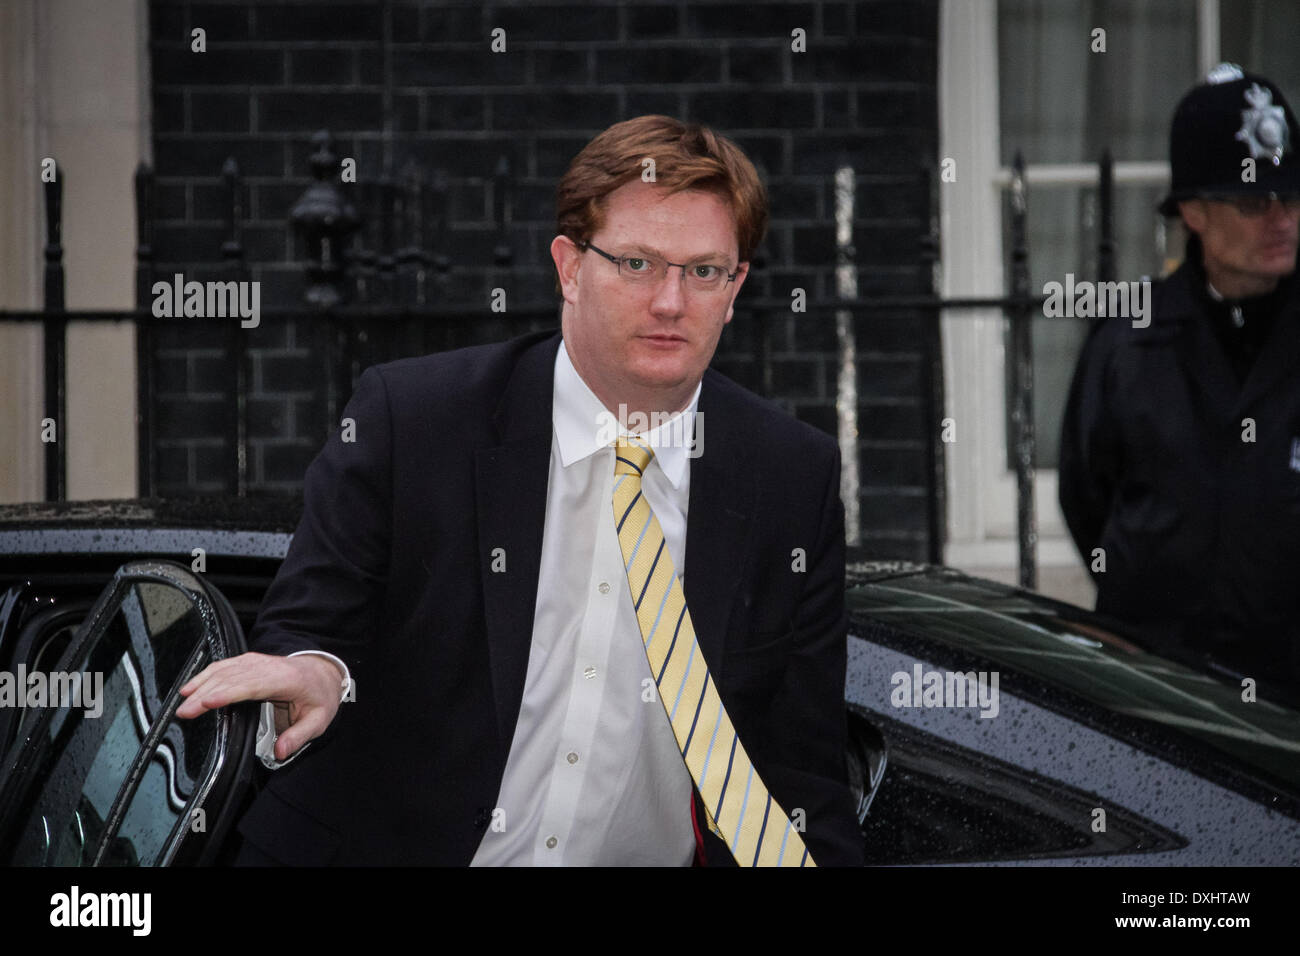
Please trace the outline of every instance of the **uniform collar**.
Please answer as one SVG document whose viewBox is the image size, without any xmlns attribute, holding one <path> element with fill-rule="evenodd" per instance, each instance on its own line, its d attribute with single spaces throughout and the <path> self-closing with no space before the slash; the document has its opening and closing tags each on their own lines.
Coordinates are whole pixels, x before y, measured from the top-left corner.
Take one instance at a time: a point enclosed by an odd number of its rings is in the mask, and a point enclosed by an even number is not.
<svg viewBox="0 0 1300 956">
<path fill-rule="evenodd" d="M 1199 240 L 1190 237 L 1184 262 L 1163 284 L 1152 308 L 1156 319 L 1150 334 L 1134 332 L 1135 341 L 1154 344 L 1174 339 L 1190 380 L 1207 393 L 1207 408 L 1218 409 L 1229 420 L 1238 420 L 1257 399 L 1273 389 L 1294 381 L 1293 355 L 1300 349 L 1300 286 L 1294 273 L 1284 278 L 1274 292 L 1257 300 L 1237 300 L 1257 309 L 1264 300 L 1273 313 L 1269 322 L 1247 319 L 1244 330 L 1229 326 L 1230 299 L 1216 302 L 1208 291 Z M 1233 369 L 1231 335 L 1240 338 L 1242 331 L 1258 337 L 1259 352 L 1248 368 Z M 1161 335 L 1158 329 L 1163 323 L 1167 334 Z"/>
<path fill-rule="evenodd" d="M 566 468 L 608 446 L 619 436 L 628 434 L 618 424 L 617 416 L 607 409 L 577 372 L 568 354 L 566 344 L 562 341 L 555 360 L 553 392 L 553 425 L 559 448 L 561 463 Z M 687 449 L 693 430 L 685 423 L 693 423 L 701 391 L 701 382 L 696 388 L 686 409 L 641 436 L 655 451 L 655 460 L 674 488 L 680 488 L 686 476 L 688 466 Z"/>
</svg>

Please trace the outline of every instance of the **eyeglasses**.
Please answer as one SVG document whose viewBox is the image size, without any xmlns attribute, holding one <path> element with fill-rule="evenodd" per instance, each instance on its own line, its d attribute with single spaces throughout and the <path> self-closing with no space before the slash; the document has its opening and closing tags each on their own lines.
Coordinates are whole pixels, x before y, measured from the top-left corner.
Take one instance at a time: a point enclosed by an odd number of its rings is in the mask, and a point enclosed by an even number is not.
<svg viewBox="0 0 1300 956">
<path fill-rule="evenodd" d="M 1247 218 L 1256 218 L 1264 215 L 1269 211 L 1274 200 L 1280 202 L 1285 212 L 1291 214 L 1300 211 L 1300 196 L 1289 194 L 1282 196 L 1272 192 L 1265 194 L 1241 195 L 1207 193 L 1197 197 L 1205 200 L 1225 203 L 1233 206 L 1238 213 Z"/>
<path fill-rule="evenodd" d="M 703 292 L 717 291 L 735 279 L 739 271 L 728 272 L 728 267 L 715 261 L 703 260 L 685 264 L 672 263 L 663 258 L 649 254 L 615 256 L 596 247 L 588 241 L 576 243 L 584 251 L 589 249 L 617 265 L 620 277 L 631 283 L 650 285 L 659 281 L 667 274 L 670 267 L 681 267 L 684 280 L 689 288 Z"/>
</svg>

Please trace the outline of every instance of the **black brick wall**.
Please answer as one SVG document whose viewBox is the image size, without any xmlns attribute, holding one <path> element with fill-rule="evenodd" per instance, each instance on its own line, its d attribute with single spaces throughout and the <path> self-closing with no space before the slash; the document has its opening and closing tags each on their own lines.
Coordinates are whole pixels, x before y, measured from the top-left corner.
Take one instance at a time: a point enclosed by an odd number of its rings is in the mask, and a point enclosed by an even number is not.
<svg viewBox="0 0 1300 956">
<path fill-rule="evenodd" d="M 504 284 L 513 302 L 549 296 L 554 181 L 586 140 L 615 121 L 651 111 L 711 124 L 740 143 L 760 167 L 772 193 L 773 226 L 739 304 L 764 295 L 788 300 L 794 286 L 816 299 L 834 293 L 833 170 L 846 160 L 857 168 L 856 262 L 863 296 L 929 291 L 919 241 L 931 215 L 919 170 L 937 163 L 937 0 L 861 0 L 857 2 L 628 2 L 597 4 L 425 2 L 206 2 L 150 0 L 153 146 L 157 177 L 156 271 L 201 279 L 218 273 L 226 194 L 219 176 L 224 159 L 235 156 L 247 185 L 245 245 L 247 276 L 261 281 L 263 310 L 300 304 L 302 245 L 288 234 L 287 211 L 309 182 L 310 135 L 321 127 L 334 133 L 337 153 L 357 159 L 359 180 L 399 172 L 408 161 L 447 173 L 451 273 L 443 292 L 486 319 L 443 338 L 447 346 L 511 334 L 486 314 L 489 289 Z M 877 554 L 916 558 L 927 551 L 926 447 L 936 423 L 925 421 L 922 323 L 916 314 L 877 315 L 856 321 L 863 531 Z M 159 332 L 156 352 L 159 491 L 178 494 L 227 490 L 220 406 L 231 390 L 218 331 L 180 324 Z M 249 483 L 253 491 L 292 491 L 324 434 L 312 330 L 263 321 L 248 368 Z M 837 356 L 831 316 L 770 315 L 773 397 L 801 418 L 834 433 Z M 757 390 L 757 319 L 740 306 L 715 359 L 717 367 Z M 493 266 L 493 171 L 504 154 L 512 161 L 514 262 L 507 273 Z M 190 30 L 206 30 L 207 53 L 190 52 Z M 490 53 L 490 32 L 505 29 L 508 52 Z M 807 53 L 790 50 L 793 28 L 807 31 Z"/>
</svg>

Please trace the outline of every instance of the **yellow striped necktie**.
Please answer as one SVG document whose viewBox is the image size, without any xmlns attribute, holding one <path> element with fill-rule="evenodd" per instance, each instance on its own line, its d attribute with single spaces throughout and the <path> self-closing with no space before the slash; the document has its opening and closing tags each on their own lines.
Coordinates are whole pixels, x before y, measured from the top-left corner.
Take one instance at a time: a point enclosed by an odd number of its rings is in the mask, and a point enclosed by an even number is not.
<svg viewBox="0 0 1300 956">
<path fill-rule="evenodd" d="M 655 453 L 640 438 L 628 438 L 617 441 L 613 511 L 625 568 L 651 671 L 680 749 L 705 806 L 710 829 L 726 843 L 739 865 L 815 866 L 799 833 L 777 801 L 772 798 L 748 757 L 723 706 L 698 643 L 661 526 L 642 493 L 642 475 Z"/>
</svg>

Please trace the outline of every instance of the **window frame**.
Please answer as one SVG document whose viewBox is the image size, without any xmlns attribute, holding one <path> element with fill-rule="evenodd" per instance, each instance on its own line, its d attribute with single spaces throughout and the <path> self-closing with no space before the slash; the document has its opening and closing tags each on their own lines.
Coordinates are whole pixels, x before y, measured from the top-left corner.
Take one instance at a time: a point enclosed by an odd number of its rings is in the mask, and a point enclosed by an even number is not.
<svg viewBox="0 0 1300 956">
<path fill-rule="evenodd" d="M 999 91 L 998 62 L 998 0 L 941 0 L 939 23 L 939 78 L 940 156 L 957 159 L 958 181 L 940 186 L 941 294 L 944 298 L 1000 297 L 1006 294 L 1002 195 L 1010 186 L 1012 171 L 1001 164 Z M 943 311 L 940 317 L 946 416 L 954 419 L 957 440 L 944 445 L 947 507 L 944 564 L 989 572 L 991 568 L 1015 569 L 1018 558 L 1015 472 L 1007 468 L 1005 317 L 998 309 Z M 1084 569 L 1057 504 L 1058 475 L 1054 463 L 1039 462 L 1034 482 L 1040 567 Z M 1099 171 L 1094 163 L 1028 164 L 1025 175 L 1028 187 L 1096 186 Z M 1220 50 L 1219 0 L 1188 0 L 1197 20 L 1198 68 L 1202 75 L 1218 62 Z M 1113 181 L 1118 186 L 1168 183 L 1168 161 L 1116 162 Z"/>
</svg>

